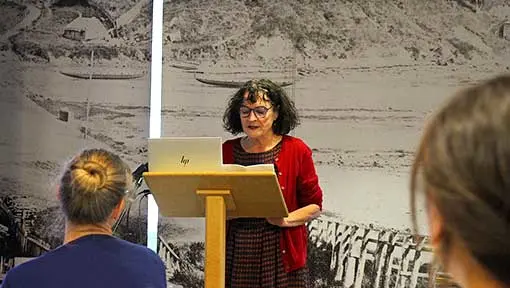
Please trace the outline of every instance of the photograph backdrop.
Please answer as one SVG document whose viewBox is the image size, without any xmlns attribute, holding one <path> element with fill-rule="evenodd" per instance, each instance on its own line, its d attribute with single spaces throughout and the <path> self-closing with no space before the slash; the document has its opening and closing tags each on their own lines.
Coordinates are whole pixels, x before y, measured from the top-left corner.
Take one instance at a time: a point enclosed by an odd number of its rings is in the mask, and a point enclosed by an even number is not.
<svg viewBox="0 0 510 288">
<path fill-rule="evenodd" d="M 408 200 L 408 175 L 415 147 L 426 119 L 434 109 L 457 89 L 510 69 L 510 4 L 503 0 L 484 1 L 464 0 L 249 1 L 191 1 L 164 1 L 164 15 L 162 136 L 220 136 L 225 140 L 233 137 L 222 129 L 222 115 L 229 97 L 236 91 L 235 86 L 252 78 L 268 78 L 282 85 L 299 110 L 302 124 L 291 134 L 303 139 L 312 149 L 324 196 L 324 213 L 308 225 L 311 276 L 316 287 L 427 287 L 429 267 L 432 257 L 423 220 L 418 227 L 422 238 L 413 239 Z M 0 260 L 2 271 L 61 244 L 63 233 L 63 221 L 56 199 L 56 180 L 66 160 L 79 150 L 88 147 L 102 147 L 118 153 L 134 170 L 146 162 L 149 106 L 149 78 L 152 2 L 143 0 L 109 1 L 95 0 L 4 1 L 0 5 L 4 16 L 0 22 L 1 121 L 4 125 L 0 137 Z M 170 287 L 203 287 L 204 251 L 204 219 L 174 219 L 159 217 L 158 252 L 166 264 Z M 115 230 L 117 236 L 136 243 L 146 244 L 146 201 L 139 196 Z"/>
<path fill-rule="evenodd" d="M 221 136 L 224 140 L 234 137 L 222 130 L 222 115 L 228 99 L 236 90 L 236 85 L 253 78 L 268 78 L 281 84 L 298 108 L 302 123 L 292 134 L 304 140 L 313 150 L 315 163 L 324 193 L 324 210 L 322 216 L 308 225 L 310 240 L 310 267 L 313 281 L 317 287 L 427 287 L 432 253 L 428 242 L 423 208 L 419 206 L 419 233 L 425 237 L 413 239 L 408 196 L 409 171 L 415 149 L 427 117 L 456 90 L 509 69 L 510 51 L 508 29 L 510 10 L 508 1 L 388 0 L 322 1 L 164 1 L 163 88 L 163 136 Z M 203 279 L 203 257 L 204 223 L 202 219 L 171 219 L 160 217 L 162 246 L 168 245 L 169 249 L 161 249 L 160 254 L 172 268 L 169 274 L 175 282 L 187 287 L 201 287 Z"/>
</svg>

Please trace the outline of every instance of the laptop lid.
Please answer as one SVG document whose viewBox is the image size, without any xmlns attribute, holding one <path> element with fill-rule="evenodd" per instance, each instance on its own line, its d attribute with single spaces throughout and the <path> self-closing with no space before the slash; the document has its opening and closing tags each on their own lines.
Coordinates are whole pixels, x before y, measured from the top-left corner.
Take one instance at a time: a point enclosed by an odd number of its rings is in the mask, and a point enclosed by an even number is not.
<svg viewBox="0 0 510 288">
<path fill-rule="evenodd" d="M 150 172 L 177 172 L 181 171 L 192 172 L 215 171 L 221 169 L 222 163 L 222 142 L 221 137 L 164 137 L 162 138 L 150 138 L 148 141 L 148 160 Z"/>
</svg>

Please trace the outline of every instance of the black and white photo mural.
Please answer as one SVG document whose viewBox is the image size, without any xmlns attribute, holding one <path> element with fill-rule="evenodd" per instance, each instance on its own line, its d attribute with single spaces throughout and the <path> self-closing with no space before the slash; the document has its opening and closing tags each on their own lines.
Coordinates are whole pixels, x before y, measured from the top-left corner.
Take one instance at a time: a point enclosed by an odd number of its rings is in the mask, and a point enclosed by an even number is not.
<svg viewBox="0 0 510 288">
<path fill-rule="evenodd" d="M 239 84 L 252 78 L 268 78 L 282 84 L 295 102 L 301 117 L 301 124 L 293 133 L 311 146 L 324 195 L 323 214 L 309 224 L 309 266 L 315 287 L 427 287 L 433 258 L 427 238 L 427 227 L 420 220 L 418 233 L 423 237 L 415 237 L 411 223 L 408 192 L 409 171 L 415 148 L 426 118 L 443 100 L 459 88 L 509 69 L 510 49 L 509 35 L 510 7 L 508 1 L 433 0 L 275 1 L 164 1 L 163 56 L 162 136 L 220 136 L 226 139 L 233 137 L 222 129 L 222 116 L 228 98 Z M 159 252 L 168 265 L 170 278 L 184 287 L 203 287 L 204 220 L 200 219 L 168 219 L 161 216 Z M 419 206 L 419 218 L 423 220 L 424 210 Z"/>
<path fill-rule="evenodd" d="M 2 277 L 9 268 L 61 245 L 64 233 L 64 223 L 57 199 L 56 190 L 57 179 L 67 160 L 83 148 L 105 148 L 119 155 L 134 169 L 147 161 L 147 140 L 149 129 L 149 80 L 152 2 L 144 0 L 2 0 L 0 4 L 2 15 L 0 22 L 0 115 L 3 125 L 0 142 L 0 270 Z M 134 201 L 130 210 L 116 226 L 115 235 L 130 241 L 144 244 L 146 240 L 146 203 Z"/>
</svg>

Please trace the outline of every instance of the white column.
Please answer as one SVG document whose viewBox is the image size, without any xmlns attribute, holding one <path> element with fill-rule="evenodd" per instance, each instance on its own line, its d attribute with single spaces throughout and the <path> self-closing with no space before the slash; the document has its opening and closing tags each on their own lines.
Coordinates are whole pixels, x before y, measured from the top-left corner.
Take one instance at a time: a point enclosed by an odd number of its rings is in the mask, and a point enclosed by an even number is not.
<svg viewBox="0 0 510 288">
<path fill-rule="evenodd" d="M 162 83 L 162 59 L 163 19 L 163 0 L 153 0 L 153 6 L 152 29 L 151 70 L 150 79 L 151 83 L 150 98 L 150 109 L 149 138 L 157 138 L 161 137 L 161 105 Z M 158 207 L 152 195 L 148 195 L 147 228 L 147 247 L 157 252 Z"/>
</svg>

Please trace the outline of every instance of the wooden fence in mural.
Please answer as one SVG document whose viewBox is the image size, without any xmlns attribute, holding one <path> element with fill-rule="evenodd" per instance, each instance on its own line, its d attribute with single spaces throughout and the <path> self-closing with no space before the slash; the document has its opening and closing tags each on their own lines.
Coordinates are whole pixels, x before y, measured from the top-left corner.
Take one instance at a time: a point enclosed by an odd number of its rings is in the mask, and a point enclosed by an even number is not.
<svg viewBox="0 0 510 288">
<path fill-rule="evenodd" d="M 320 252 L 319 254 L 315 253 L 313 261 L 320 260 L 321 267 L 320 276 L 326 278 L 328 287 L 339 287 L 360 288 L 364 287 L 383 288 L 404 287 L 409 288 L 428 287 L 430 265 L 433 259 L 433 254 L 426 237 L 417 238 L 408 232 L 362 225 L 342 223 L 339 219 L 322 216 L 307 225 L 311 250 Z M 28 233 L 23 224 L 26 214 L 22 213 L 20 222 L 14 220 L 16 218 L 0 200 L 0 210 L 9 220 L 21 249 L 22 254 L 34 257 L 42 254 L 50 249 L 49 245 Z M 172 279 L 177 272 L 196 270 L 197 268 L 183 260 L 175 250 L 159 235 L 158 254 L 167 266 L 167 278 Z M 315 264 L 310 262 L 310 266 Z"/>
<path fill-rule="evenodd" d="M 319 247 L 325 247 L 330 253 L 330 270 L 334 275 L 333 283 L 341 287 L 351 287 L 355 288 L 368 287 L 380 288 L 401 287 L 427 287 L 429 280 L 429 268 L 433 259 L 433 255 L 425 237 L 417 239 L 411 233 L 396 230 L 361 226 L 341 223 L 333 218 L 321 217 L 308 224 L 310 242 Z"/>
<path fill-rule="evenodd" d="M 18 216 L 14 215 L 6 205 L 0 200 L 0 215 L 4 218 L 9 231 L 12 233 L 20 247 L 20 251 L 21 256 L 25 255 L 29 255 L 31 257 L 35 257 L 41 255 L 46 252 L 50 250 L 50 245 L 45 242 L 29 232 L 30 229 L 26 229 L 25 225 L 27 216 L 29 212 L 26 210 L 22 210 L 18 211 L 20 215 Z"/>
<path fill-rule="evenodd" d="M 175 273 L 181 269 L 181 264 L 183 264 L 183 262 L 164 239 L 159 235 L 158 234 L 159 245 L 158 250 L 158 254 L 165 264 L 167 272 L 167 278 L 169 279 L 173 277 Z"/>
<path fill-rule="evenodd" d="M 433 255 L 427 238 L 423 237 L 417 239 L 409 232 L 342 223 L 337 219 L 322 216 L 308 224 L 310 244 L 317 248 L 328 252 L 329 272 L 334 275 L 329 287 L 341 287 L 360 288 L 364 287 L 383 288 L 404 287 L 409 288 L 428 287 L 429 280 L 429 268 L 433 259 Z M 159 254 L 167 266 L 169 277 L 186 265 L 160 236 Z"/>
</svg>

